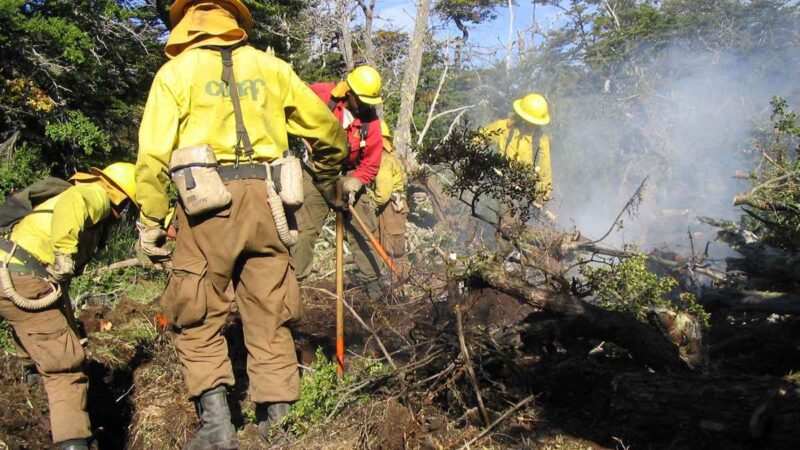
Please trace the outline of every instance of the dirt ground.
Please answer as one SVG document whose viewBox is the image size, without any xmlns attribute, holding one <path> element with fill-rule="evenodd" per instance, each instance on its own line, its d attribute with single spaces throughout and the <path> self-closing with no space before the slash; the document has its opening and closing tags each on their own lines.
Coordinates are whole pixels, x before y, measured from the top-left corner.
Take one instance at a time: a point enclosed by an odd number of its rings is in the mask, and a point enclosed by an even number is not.
<svg viewBox="0 0 800 450">
<path fill-rule="evenodd" d="M 483 425 L 468 377 L 459 370 L 446 372 L 449 363 L 461 361 L 453 312 L 455 302 L 463 306 L 465 334 L 472 347 L 474 363 L 491 419 L 497 418 L 523 396 L 535 395 L 529 406 L 509 416 L 494 433 L 472 448 L 566 449 L 638 449 L 721 448 L 744 449 L 800 448 L 800 431 L 785 423 L 788 417 L 800 420 L 800 394 L 789 373 L 800 364 L 800 321 L 781 317 L 715 314 L 705 342 L 706 363 L 695 373 L 685 375 L 687 393 L 663 391 L 670 399 L 659 398 L 658 377 L 673 377 L 667 373 L 656 373 L 632 360 L 623 350 L 601 342 L 518 337 L 512 346 L 500 345 L 501 352 L 482 348 L 522 323 L 549 323 L 553 318 L 492 289 L 467 289 L 449 284 L 445 276 L 427 273 L 414 281 L 426 289 L 395 290 L 383 303 L 372 302 L 355 288 L 346 297 L 391 352 L 398 366 L 419 362 L 423 347 L 433 342 L 443 352 L 405 377 L 403 386 L 395 380 L 372 388 L 371 401 L 351 407 L 282 449 L 456 449 L 482 431 Z M 179 449 L 191 436 L 198 425 L 192 404 L 186 400 L 179 364 L 160 321 L 157 304 L 122 300 L 113 308 L 92 305 L 80 312 L 80 323 L 87 336 L 87 367 L 91 385 L 89 403 L 97 450 Z M 0 449 L 41 449 L 50 447 L 47 402 L 41 383 L 26 385 L 21 377 L 24 361 L 9 355 L 0 357 Z M 770 401 L 768 410 L 774 418 L 756 438 L 734 427 L 720 429 L 706 423 L 705 411 L 688 397 L 693 382 L 706 379 L 731 384 L 733 397 L 756 401 L 762 394 L 747 389 L 781 388 L 786 395 Z M 317 346 L 331 356 L 335 337 L 335 306 L 328 281 L 302 289 L 306 317 L 294 326 L 298 354 L 304 367 L 312 364 Z M 244 348 L 240 322 L 234 313 L 225 329 L 238 382 L 230 397 L 243 449 L 269 448 L 256 435 L 255 426 L 245 417 L 248 407 Z M 383 357 L 374 337 L 348 315 L 346 321 L 347 349 L 355 354 Z M 654 397 L 643 411 L 642 399 L 619 388 L 620 380 L 638 380 Z M 738 416 L 729 410 L 718 415 L 737 424 Z M 658 429 L 646 426 L 647 413 Z M 725 385 L 712 394 L 725 397 Z M 733 382 L 724 377 L 733 373 L 740 377 Z M 415 383 L 439 375 L 435 382 Z M 720 405 L 743 405 L 732 400 Z M 750 419 L 750 410 L 739 415 Z"/>
</svg>

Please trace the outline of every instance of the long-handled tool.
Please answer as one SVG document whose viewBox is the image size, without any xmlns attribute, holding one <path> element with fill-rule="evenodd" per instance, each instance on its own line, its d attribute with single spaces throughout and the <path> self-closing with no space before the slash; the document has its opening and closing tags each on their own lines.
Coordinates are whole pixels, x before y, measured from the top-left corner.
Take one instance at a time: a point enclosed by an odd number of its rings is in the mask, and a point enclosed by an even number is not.
<svg viewBox="0 0 800 450">
<path fill-rule="evenodd" d="M 402 276 L 394 264 L 386 251 L 379 241 L 365 224 L 362 218 L 352 205 L 349 210 L 355 220 L 367 236 L 373 247 L 381 258 L 395 275 L 399 277 Z"/>
<path fill-rule="evenodd" d="M 337 374 L 340 378 L 344 373 L 344 354 L 345 350 L 344 331 L 344 234 L 344 216 L 342 210 L 336 210 L 335 239 L 335 261 L 336 283 L 336 352 Z M 313 154 L 313 149 L 310 143 L 305 139 L 301 139 L 309 154 Z M 336 189 L 338 198 L 342 198 L 341 184 L 337 183 Z"/>
<path fill-rule="evenodd" d="M 335 252 L 336 288 L 336 295 L 337 299 L 336 306 L 336 348 L 337 374 L 341 377 L 344 373 L 344 351 L 345 347 L 344 338 L 344 303 L 343 299 L 344 293 L 344 257 L 343 252 L 344 230 L 344 216 L 342 210 L 336 210 L 336 229 Z"/>
</svg>

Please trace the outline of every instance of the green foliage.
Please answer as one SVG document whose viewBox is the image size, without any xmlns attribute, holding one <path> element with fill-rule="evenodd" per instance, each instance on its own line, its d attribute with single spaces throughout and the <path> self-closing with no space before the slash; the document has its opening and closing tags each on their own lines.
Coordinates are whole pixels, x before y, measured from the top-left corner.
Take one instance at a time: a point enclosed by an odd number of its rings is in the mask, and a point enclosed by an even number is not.
<svg viewBox="0 0 800 450">
<path fill-rule="evenodd" d="M 678 284 L 674 278 L 666 276 L 658 276 L 647 269 L 648 256 L 637 251 L 636 246 L 627 246 L 625 250 L 632 255 L 617 262 L 606 265 L 583 265 L 580 269 L 580 274 L 586 278 L 593 294 L 597 298 L 599 306 L 611 310 L 629 313 L 641 321 L 646 321 L 648 311 L 654 308 L 663 308 L 685 312 L 696 317 L 704 326 L 708 326 L 709 315 L 690 293 L 682 293 L 675 303 L 666 297 Z"/>
<path fill-rule="evenodd" d="M 12 330 L 10 324 L 4 319 L 0 317 L 0 353 L 9 353 L 14 352 L 16 347 L 12 334 Z"/>
<path fill-rule="evenodd" d="M 483 201 L 494 200 L 509 209 L 510 214 L 519 217 L 520 222 L 525 223 L 530 218 L 535 203 L 541 201 L 541 194 L 537 189 L 538 175 L 526 164 L 509 158 L 498 152 L 492 141 L 496 134 L 470 128 L 468 123 L 457 129 L 445 140 L 438 145 L 425 147 L 419 151 L 418 157 L 421 162 L 430 166 L 433 171 L 449 174 L 450 183 L 444 187 L 446 193 L 458 199 L 469 207 L 474 215 L 479 216 L 479 203 Z M 482 216 L 481 218 L 491 223 L 497 222 L 493 218 Z M 429 176 L 426 172 L 416 176 Z"/>
<path fill-rule="evenodd" d="M 35 181 L 43 178 L 48 175 L 47 167 L 43 167 L 36 150 L 25 144 L 15 148 L 8 157 L 0 160 L 0 201 L 4 201 L 6 193 L 24 188 Z"/>
<path fill-rule="evenodd" d="M 758 235 L 761 241 L 771 246 L 790 251 L 800 251 L 800 156 L 800 124 L 794 111 L 789 109 L 788 103 L 785 99 L 777 97 L 772 99 L 773 112 L 771 118 L 772 126 L 756 138 L 757 146 L 762 151 L 762 161 L 754 172 L 750 173 L 749 180 L 754 187 L 749 193 L 737 198 L 737 203 L 741 204 L 746 214 L 743 218 L 744 226 Z"/>
<path fill-rule="evenodd" d="M 344 376 L 339 378 L 336 372 L 337 368 L 335 361 L 328 360 L 320 347 L 316 353 L 316 361 L 312 367 L 313 372 L 302 377 L 301 382 L 301 395 L 299 400 L 293 404 L 291 411 L 284 420 L 283 424 L 289 427 L 290 431 L 296 435 L 303 434 L 329 417 L 334 415 L 350 404 L 364 401 L 366 396 L 348 392 L 348 388 L 363 380 L 386 375 L 390 370 L 387 366 L 375 360 L 364 358 L 354 358 L 350 363 Z"/>
<path fill-rule="evenodd" d="M 84 297 L 90 296 L 95 299 L 100 299 L 109 304 L 113 304 L 122 298 L 128 298 L 143 303 L 149 302 L 156 298 L 162 293 L 166 283 L 167 276 L 165 271 L 152 268 L 129 267 L 122 269 L 103 272 L 99 277 L 90 270 L 84 274 L 73 279 L 70 285 L 69 295 L 73 300 Z"/>
<path fill-rule="evenodd" d="M 55 143 L 63 143 L 82 151 L 87 155 L 91 155 L 96 152 L 109 153 L 111 150 L 110 137 L 80 111 L 68 111 L 66 115 L 66 120 L 62 123 L 51 123 L 46 125 L 45 131 L 45 135 Z"/>
</svg>

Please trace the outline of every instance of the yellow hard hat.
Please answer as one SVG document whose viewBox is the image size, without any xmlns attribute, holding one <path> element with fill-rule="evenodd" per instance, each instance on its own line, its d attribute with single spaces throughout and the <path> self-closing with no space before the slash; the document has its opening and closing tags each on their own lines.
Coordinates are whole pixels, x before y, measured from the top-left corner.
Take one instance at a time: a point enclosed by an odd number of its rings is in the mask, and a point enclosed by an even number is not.
<svg viewBox="0 0 800 450">
<path fill-rule="evenodd" d="M 176 0 L 170 8 L 169 15 L 170 21 L 173 28 L 177 25 L 184 16 L 188 6 L 194 3 L 226 3 L 234 8 L 237 14 L 237 20 L 244 30 L 250 35 L 253 29 L 253 18 L 248 8 L 239 0 Z"/>
<path fill-rule="evenodd" d="M 550 122 L 550 118 L 548 110 L 548 105 L 546 100 L 541 94 L 535 93 L 531 93 L 520 99 L 515 100 L 513 103 L 513 108 L 517 115 L 518 115 L 527 122 L 536 125 L 546 125 Z"/>
<path fill-rule="evenodd" d="M 135 169 L 135 165 L 130 163 L 121 162 L 114 163 L 101 170 L 97 168 L 91 168 L 90 173 L 94 175 L 102 177 L 124 193 L 129 198 L 136 204 L 136 192 Z"/>
<path fill-rule="evenodd" d="M 364 104 L 375 105 L 382 103 L 381 92 L 382 83 L 380 75 L 376 69 L 370 66 L 364 65 L 356 68 L 346 76 L 346 80 L 352 91 Z"/>
<path fill-rule="evenodd" d="M 390 129 L 387 123 L 383 120 L 381 120 L 381 126 L 382 136 L 388 138 L 392 138 L 392 134 Z"/>
</svg>

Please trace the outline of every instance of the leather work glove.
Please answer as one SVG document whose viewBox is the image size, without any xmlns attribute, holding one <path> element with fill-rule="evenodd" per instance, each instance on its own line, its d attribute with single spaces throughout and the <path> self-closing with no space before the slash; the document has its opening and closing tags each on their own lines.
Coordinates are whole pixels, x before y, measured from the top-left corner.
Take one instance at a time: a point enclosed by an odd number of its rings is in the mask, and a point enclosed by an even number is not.
<svg viewBox="0 0 800 450">
<path fill-rule="evenodd" d="M 144 223 L 137 221 L 136 225 L 139 232 L 139 239 L 138 243 L 142 252 L 154 262 L 158 262 L 168 258 L 172 251 L 166 246 L 167 233 L 162 227 L 158 226 L 153 227 L 145 225 Z"/>
<path fill-rule="evenodd" d="M 342 179 L 342 190 L 345 197 L 346 197 L 349 204 L 352 205 L 355 203 L 355 198 L 357 193 L 363 188 L 364 184 L 361 180 L 355 177 L 348 176 L 344 176 Z"/>
<path fill-rule="evenodd" d="M 396 192 L 392 192 L 391 197 L 392 207 L 395 212 L 400 213 L 402 212 L 405 206 L 405 203 L 400 193 Z"/>
<path fill-rule="evenodd" d="M 47 272 L 49 273 L 52 280 L 57 283 L 63 283 L 70 279 L 74 274 L 75 268 L 75 264 L 72 255 L 56 252 L 55 255 L 54 263 L 46 268 Z"/>
</svg>

